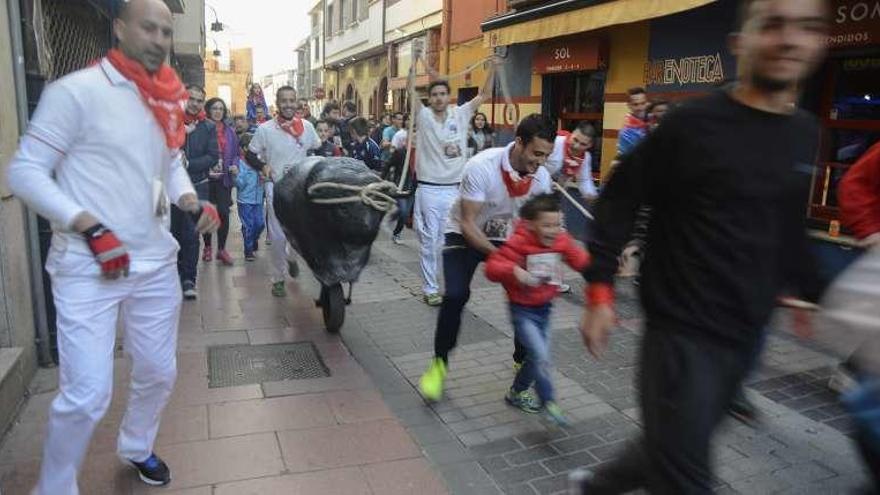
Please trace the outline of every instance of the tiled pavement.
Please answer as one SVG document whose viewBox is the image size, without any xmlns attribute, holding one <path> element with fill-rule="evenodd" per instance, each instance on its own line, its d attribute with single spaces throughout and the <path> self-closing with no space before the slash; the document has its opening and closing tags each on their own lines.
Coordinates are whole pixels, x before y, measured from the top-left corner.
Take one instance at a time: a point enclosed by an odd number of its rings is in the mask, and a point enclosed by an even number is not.
<svg viewBox="0 0 880 495">
<path fill-rule="evenodd" d="M 80 480 L 83 495 L 166 493 L 186 495 L 299 494 L 445 494 L 449 492 L 403 422 L 392 413 L 373 382 L 338 337 L 326 333 L 312 299 L 317 292 L 314 284 L 289 284 L 290 297 L 276 300 L 269 294 L 264 250 L 256 263 L 244 263 L 239 235 L 234 228 L 230 238 L 230 249 L 237 259 L 234 267 L 200 264 L 200 300 L 195 303 L 185 302 L 180 330 L 177 386 L 164 417 L 156 449 L 174 471 L 172 485 L 165 489 L 149 488 L 136 479 L 133 470 L 120 464 L 115 454 L 116 435 L 124 408 L 129 364 L 120 351 L 116 361 L 114 398 L 106 417 L 97 429 Z M 207 346 L 231 344 L 264 344 L 312 341 L 332 375 L 327 378 L 261 383 L 223 388 L 209 388 Z M 57 387 L 56 370 L 41 370 L 31 388 L 32 394 L 14 427 L 7 434 L 0 448 L 0 490 L 5 495 L 28 494 L 38 471 L 48 407 Z M 409 293 L 372 275 L 371 267 L 361 288 L 377 285 L 359 294 L 356 302 L 366 304 L 382 299 L 407 297 Z"/>
<path fill-rule="evenodd" d="M 202 273 L 202 301 L 186 306 L 180 340 L 180 380 L 164 423 L 158 449 L 176 470 L 173 488 L 187 494 L 292 493 L 388 493 L 525 494 L 561 492 L 567 471 L 580 466 L 596 466 L 611 458 L 639 429 L 633 383 L 641 317 L 632 287 L 620 283 L 620 324 L 603 361 L 588 358 L 575 328 L 580 315 L 579 276 L 568 273 L 575 292 L 556 301 L 553 320 L 556 381 L 562 405 L 575 421 L 573 428 L 554 429 L 507 407 L 501 399 L 512 379 L 510 329 L 502 290 L 478 275 L 466 313 L 459 348 L 452 357 L 447 396 L 439 403 L 426 406 L 413 387 L 431 354 L 436 311 L 419 302 L 420 281 L 415 244 L 394 245 L 383 235 L 374 247 L 373 258 L 356 287 L 341 340 L 323 332 L 319 313 L 311 303 L 319 288 L 307 271 L 289 286 L 292 294 L 284 301 L 268 298 L 264 261 L 227 268 L 210 266 Z M 758 429 L 727 421 L 714 446 L 718 493 L 762 494 L 767 493 L 817 494 L 844 493 L 866 481 L 849 440 L 838 428 L 839 412 L 823 383 L 834 359 L 777 331 L 769 339 L 762 367 L 749 382 L 764 417 L 764 426 Z M 209 390 L 205 352 L 207 345 L 276 343 L 313 340 L 333 374 L 330 378 L 267 383 Z M 22 493 L 34 477 L 47 404 L 53 388 L 51 371 L 44 371 L 33 386 L 35 394 L 0 450 L 0 489 L 5 493 Z M 117 397 L 98 431 L 84 475 L 85 493 L 143 493 L 129 472 L 116 466 L 113 449 L 123 397 Z M 117 389 L 122 390 L 125 360 L 118 360 Z M 240 243 L 232 241 L 240 257 Z"/>
</svg>

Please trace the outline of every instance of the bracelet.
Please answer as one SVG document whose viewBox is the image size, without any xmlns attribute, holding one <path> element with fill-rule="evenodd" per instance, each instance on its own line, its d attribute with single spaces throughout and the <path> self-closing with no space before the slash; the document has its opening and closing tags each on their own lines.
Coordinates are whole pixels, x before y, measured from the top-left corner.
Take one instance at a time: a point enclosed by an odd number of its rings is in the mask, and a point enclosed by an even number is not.
<svg viewBox="0 0 880 495">
<path fill-rule="evenodd" d="M 89 228 L 82 232 L 83 237 L 88 241 L 94 239 L 98 238 L 110 231 L 107 227 L 100 223 L 98 223 L 93 226 Z"/>
</svg>

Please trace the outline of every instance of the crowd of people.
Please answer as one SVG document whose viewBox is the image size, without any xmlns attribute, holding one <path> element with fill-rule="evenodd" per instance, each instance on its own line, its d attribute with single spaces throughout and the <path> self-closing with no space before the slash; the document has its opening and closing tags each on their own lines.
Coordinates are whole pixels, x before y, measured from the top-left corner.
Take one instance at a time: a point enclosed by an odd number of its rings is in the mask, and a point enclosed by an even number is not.
<svg viewBox="0 0 880 495">
<path fill-rule="evenodd" d="M 412 116 L 397 111 L 376 119 L 359 115 L 356 102 L 327 102 L 318 118 L 290 86 L 278 88 L 272 109 L 258 84 L 250 88 L 245 115 L 230 116 L 225 103 L 197 86 L 184 87 L 164 61 L 170 49 L 173 21 L 166 5 L 158 0 L 133 0 L 125 4 L 113 26 L 120 45 L 97 64 L 48 86 L 9 171 L 12 192 L 57 226 L 48 262 L 58 315 L 60 391 L 51 406 L 38 494 L 77 493 L 77 476 L 93 432 L 109 405 L 117 318 L 121 317 L 133 363 L 131 392 L 119 439 L 119 453 L 149 485 L 169 484 L 170 469 L 153 451 L 160 415 L 174 385 L 177 328 L 182 298 L 196 299 L 199 252 L 203 262 L 234 263 L 226 248 L 233 200 L 237 203 L 247 260 L 254 260 L 263 229 L 269 228 L 271 294 L 285 297 L 285 279 L 297 273 L 295 259 L 273 208 L 273 183 L 310 156 L 349 157 L 402 188 L 393 235 L 398 243 L 410 217 L 418 242 L 425 304 L 438 307 L 433 356 L 417 386 L 427 401 L 440 401 L 475 271 L 486 260 L 486 277 L 504 285 L 513 329 L 515 379 L 503 400 L 526 413 L 540 413 L 556 426 L 570 423 L 554 398 L 549 325 L 552 300 L 563 290 L 562 263 L 582 273 L 587 282 L 581 334 L 588 351 L 600 359 L 616 321 L 613 285 L 625 246 L 634 242 L 644 252 L 640 288 L 646 319 L 638 374 L 643 434 L 619 458 L 578 479 L 584 494 L 622 493 L 644 487 L 655 493 L 711 494 L 710 440 L 758 357 L 773 307 L 781 294 L 816 300 L 818 287 L 808 257 L 802 216 L 808 185 L 800 166 L 816 160 L 816 120 L 795 108 L 800 85 L 822 60 L 829 15 L 822 1 L 744 0 L 733 43 L 739 60 L 736 83 L 672 109 L 670 102 L 649 101 L 643 88 L 632 88 L 611 179 L 597 188 L 591 159 L 597 130 L 587 121 L 562 132 L 556 121 L 535 113 L 519 121 L 506 143 L 480 110 L 494 84 L 499 57 L 491 56 L 486 81 L 473 100 L 450 103 L 450 82 L 432 73 L 424 105 L 411 70 L 408 91 Z M 868 459 L 879 450 L 872 436 L 862 441 Z M 876 242 L 875 220 L 862 233 Z M 437 274 L 442 268 L 446 287 L 442 295 Z M 82 123 L 93 123 L 94 133 L 81 133 Z M 125 120 L 130 126 L 97 125 Z"/>
</svg>

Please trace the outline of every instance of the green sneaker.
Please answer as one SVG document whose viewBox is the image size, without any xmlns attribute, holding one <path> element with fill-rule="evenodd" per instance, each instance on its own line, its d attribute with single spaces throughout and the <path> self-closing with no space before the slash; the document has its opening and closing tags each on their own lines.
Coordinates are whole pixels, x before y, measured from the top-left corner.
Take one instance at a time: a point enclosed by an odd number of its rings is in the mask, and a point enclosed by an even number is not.
<svg viewBox="0 0 880 495">
<path fill-rule="evenodd" d="M 512 406 L 530 414 L 535 414 L 541 412 L 541 407 L 529 391 L 516 392 L 511 388 L 505 397 L 505 401 Z"/>
<path fill-rule="evenodd" d="M 273 283 L 272 288 L 272 295 L 275 297 L 285 297 L 286 293 L 285 282 L 281 281 L 282 282 L 277 282 Z"/>
<path fill-rule="evenodd" d="M 438 401 L 442 398 L 444 382 L 447 372 L 446 363 L 440 358 L 434 358 L 425 372 L 420 378 L 419 389 L 424 398 L 431 401 Z"/>
<path fill-rule="evenodd" d="M 434 294 L 424 294 L 424 302 L 429 306 L 436 307 L 442 305 L 443 299 L 441 295 L 436 293 Z"/>
<path fill-rule="evenodd" d="M 547 421 L 555 426 L 562 427 L 570 426 L 570 422 L 556 403 L 551 400 L 544 405 L 544 416 Z"/>
</svg>

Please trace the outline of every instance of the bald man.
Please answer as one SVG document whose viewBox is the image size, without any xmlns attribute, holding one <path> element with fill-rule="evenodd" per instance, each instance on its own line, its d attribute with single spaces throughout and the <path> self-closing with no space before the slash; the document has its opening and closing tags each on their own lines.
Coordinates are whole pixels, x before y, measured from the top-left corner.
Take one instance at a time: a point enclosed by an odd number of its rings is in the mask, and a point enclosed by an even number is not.
<svg viewBox="0 0 880 495">
<path fill-rule="evenodd" d="M 128 404 L 118 436 L 118 456 L 136 469 L 141 479 L 152 486 L 170 483 L 170 469 L 153 451 L 161 414 L 171 394 L 176 376 L 176 343 L 182 293 L 176 267 L 177 244 L 163 224 L 168 198 L 191 217 L 201 233 L 215 231 L 220 222 L 214 206 L 198 200 L 179 155 L 186 136 L 183 109 L 188 95 L 174 71 L 164 63 L 172 43 L 172 14 L 160 0 L 131 0 L 113 24 L 120 45 L 93 67 L 73 73 L 47 87 L 7 175 L 11 190 L 31 208 L 53 222 L 53 239 L 45 268 L 51 277 L 57 316 L 60 391 L 51 404 L 40 478 L 34 493 L 41 495 L 77 495 L 77 477 L 95 428 L 104 415 L 111 400 L 117 321 L 124 328 L 124 349 L 131 357 L 132 367 Z"/>
</svg>

